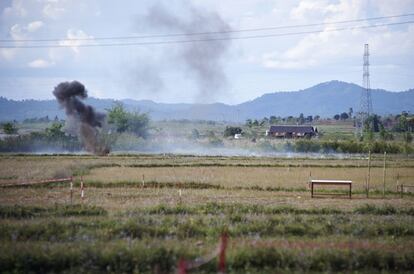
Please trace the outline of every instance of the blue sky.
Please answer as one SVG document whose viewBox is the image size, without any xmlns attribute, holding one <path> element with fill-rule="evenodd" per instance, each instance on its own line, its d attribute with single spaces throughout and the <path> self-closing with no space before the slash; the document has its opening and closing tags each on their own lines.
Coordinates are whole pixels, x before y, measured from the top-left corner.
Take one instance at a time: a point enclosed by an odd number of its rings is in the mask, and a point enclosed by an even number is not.
<svg viewBox="0 0 414 274">
<path fill-rule="evenodd" d="M 309 28 L 284 29 L 262 32 L 233 33 L 232 37 L 260 34 L 275 34 L 319 30 L 323 32 L 298 35 L 216 42 L 198 42 L 194 44 L 140 45 L 116 47 L 80 47 L 85 44 L 98 44 L 112 41 L 101 41 L 98 37 L 153 35 L 177 33 L 210 32 L 221 28 L 234 30 L 331 22 L 373 17 L 414 13 L 414 0 L 378 0 L 374 1 L 342 0 L 337 1 L 321 0 L 266 1 L 262 0 L 149 1 L 69 0 L 1 0 L 0 5 L 0 39 L 10 42 L 0 42 L 0 46 L 29 46 L 35 44 L 52 44 L 62 46 L 58 48 L 0 48 L 0 95 L 12 99 L 53 99 L 52 90 L 61 81 L 79 80 L 87 86 L 90 96 L 102 98 L 116 98 L 148 99 L 160 102 L 220 102 L 234 104 L 249 100 L 268 92 L 298 90 L 329 80 L 339 80 L 362 84 L 362 57 L 364 43 L 370 44 L 371 78 L 371 87 L 398 91 L 414 88 L 414 24 L 365 29 L 357 29 L 334 32 L 329 30 L 342 25 L 326 25 Z M 414 20 L 414 16 L 395 18 L 370 23 L 391 23 Z M 25 42 L 21 39 L 58 39 L 53 42 Z M 156 38 L 135 41 L 157 41 L 177 38 Z M 354 26 L 366 25 L 367 21 L 350 24 Z M 172 25 L 162 14 L 175 20 Z"/>
</svg>

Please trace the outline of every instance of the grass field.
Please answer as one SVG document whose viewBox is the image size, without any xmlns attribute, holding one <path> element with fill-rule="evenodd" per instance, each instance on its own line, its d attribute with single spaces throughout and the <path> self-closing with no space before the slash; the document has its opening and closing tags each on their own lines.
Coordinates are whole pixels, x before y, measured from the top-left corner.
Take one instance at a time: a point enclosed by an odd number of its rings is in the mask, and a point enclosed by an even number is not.
<svg viewBox="0 0 414 274">
<path fill-rule="evenodd" d="M 0 160 L 0 237 L 0 272 L 100 272 L 175 273 L 180 258 L 190 261 L 210 254 L 215 250 L 222 231 L 228 232 L 227 267 L 228 273 L 296 273 L 309 272 L 408 273 L 414 271 L 414 195 L 406 193 L 402 199 L 396 191 L 398 177 L 400 183 L 414 183 L 414 158 L 395 156 L 388 157 L 386 175 L 386 196 L 382 197 L 383 171 L 382 155 L 374 155 L 372 160 L 370 197 L 366 198 L 364 185 L 367 172 L 367 156 L 336 158 L 207 157 L 168 155 L 113 155 L 106 157 L 79 155 L 1 155 Z M 354 181 L 353 198 L 326 195 L 311 200 L 307 184 L 310 175 L 315 179 L 349 179 Z M 60 178 L 75 175 L 74 197 L 71 205 L 69 185 L 65 182 L 19 187 L 19 183 L 51 178 Z M 190 272 L 191 273 L 216 273 L 217 257 Z M 339 188 L 320 189 L 323 194 L 345 192 Z M 85 184 L 85 199 L 80 198 L 80 174 Z"/>
</svg>

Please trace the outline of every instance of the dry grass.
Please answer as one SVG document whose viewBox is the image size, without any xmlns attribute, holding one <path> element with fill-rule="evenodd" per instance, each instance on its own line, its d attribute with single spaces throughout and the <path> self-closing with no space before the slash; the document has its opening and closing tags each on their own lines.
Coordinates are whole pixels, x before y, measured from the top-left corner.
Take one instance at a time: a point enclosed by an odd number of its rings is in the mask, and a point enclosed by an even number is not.
<svg viewBox="0 0 414 274">
<path fill-rule="evenodd" d="M 18 156 L 8 155 L 2 155 L 0 158 L 0 183 L 12 180 L 22 181 L 24 180 L 41 179 L 68 176 L 80 170 L 87 170 L 93 167 L 117 165 L 120 166 L 139 166 L 150 167 L 165 166 L 169 167 L 178 166 L 237 166 L 274 167 L 332 167 L 361 167 L 366 166 L 367 162 L 365 157 L 340 158 L 334 159 L 322 158 L 318 159 L 302 158 L 281 158 L 259 157 L 223 157 L 159 155 L 131 155 L 127 156 L 119 155 L 112 155 L 108 157 L 98 157 L 85 155 L 51 156 L 22 155 Z M 389 157 L 388 164 L 389 167 L 401 167 L 414 168 L 414 159 L 394 155 Z M 382 158 L 379 156 L 374 156 L 372 162 L 372 166 L 382 167 Z"/>
<path fill-rule="evenodd" d="M 179 204 L 188 205 L 201 205 L 208 202 L 253 205 L 280 206 L 290 206 L 307 209 L 320 208 L 330 208 L 348 210 L 352 210 L 363 205 L 368 204 L 380 206 L 385 205 L 391 205 L 397 208 L 409 208 L 414 207 L 414 200 L 411 196 L 401 199 L 397 196 L 391 196 L 385 199 L 377 198 L 366 199 L 364 195 L 353 195 L 353 199 L 328 197 L 324 198 L 311 199 L 309 192 L 276 192 L 245 190 L 226 190 L 204 189 L 182 189 L 180 198 L 178 189 L 164 188 L 159 189 L 155 188 L 150 188 L 142 189 L 138 187 L 134 188 L 86 188 L 84 203 L 91 205 L 103 207 L 110 212 L 117 212 L 155 206 L 161 204 L 175 206 Z M 0 195 L 0 205 L 23 205 L 52 206 L 55 204 L 69 204 L 70 200 L 69 191 L 69 187 L 65 188 L 37 188 L 33 189 L 9 188 L 3 189 Z M 81 203 L 80 194 L 79 189 L 75 189 L 73 203 Z"/>
<path fill-rule="evenodd" d="M 228 167 L 158 167 L 150 168 L 114 167 L 94 169 L 85 179 L 88 181 L 100 182 L 104 183 L 133 181 L 140 182 L 143 174 L 146 181 L 182 183 L 188 183 L 190 182 L 219 185 L 226 188 L 259 186 L 263 188 L 269 187 L 290 188 L 306 188 L 310 175 L 315 179 L 322 179 L 353 180 L 353 190 L 363 190 L 365 187 L 365 179 L 367 175 L 367 169 L 349 167 L 345 168 L 315 167 L 308 167 L 304 168 L 296 167 Z M 386 176 L 386 190 L 396 191 L 397 187 L 397 173 L 400 177 L 400 183 L 406 183 L 414 182 L 414 168 L 388 168 Z M 372 189 L 382 190 L 383 182 L 383 168 L 371 168 L 371 185 Z"/>
<path fill-rule="evenodd" d="M 300 207 L 326 207 L 353 208 L 365 203 L 370 203 L 379 205 L 389 203 L 398 207 L 413 206 L 413 197 L 409 196 L 401 200 L 395 195 L 388 195 L 388 199 L 364 199 L 364 194 L 354 195 L 352 200 L 338 198 L 310 199 L 306 189 L 310 171 L 313 179 L 349 179 L 355 181 L 353 189 L 360 193 L 363 189 L 367 169 L 362 167 L 358 168 L 358 163 L 363 164 L 366 160 L 338 159 L 294 159 L 243 157 L 204 157 L 160 155 L 120 156 L 105 157 L 81 156 L 0 156 L 0 182 L 9 182 L 26 180 L 56 177 L 60 173 L 71 174 L 80 170 L 90 173 L 84 177 L 86 182 L 104 183 L 135 182 L 137 187 L 116 186 L 95 188 L 86 186 L 86 203 L 103 207 L 111 211 L 125 210 L 137 207 L 145 207 L 160 204 L 176 204 L 180 202 L 177 188 L 153 188 L 141 189 L 142 174 L 145 174 L 145 181 L 176 183 L 183 183 L 187 182 L 214 185 L 220 185 L 223 189 L 182 189 L 182 202 L 186 204 L 199 204 L 207 202 L 274 205 L 288 205 Z M 69 187 L 50 187 L 46 188 L 3 188 L 0 194 L 0 204 L 43 205 L 51 205 L 69 202 Z M 387 190 L 396 191 L 396 175 L 400 174 L 400 183 L 414 183 L 413 160 L 401 158 L 397 156 L 390 159 L 387 171 Z M 371 169 L 371 189 L 382 190 L 382 172 L 380 157 L 373 161 L 377 167 Z M 248 188 L 256 186 L 265 189 L 269 187 L 275 189 L 280 188 L 279 191 L 260 191 Z M 73 202 L 80 202 L 79 192 L 77 188 Z"/>
</svg>

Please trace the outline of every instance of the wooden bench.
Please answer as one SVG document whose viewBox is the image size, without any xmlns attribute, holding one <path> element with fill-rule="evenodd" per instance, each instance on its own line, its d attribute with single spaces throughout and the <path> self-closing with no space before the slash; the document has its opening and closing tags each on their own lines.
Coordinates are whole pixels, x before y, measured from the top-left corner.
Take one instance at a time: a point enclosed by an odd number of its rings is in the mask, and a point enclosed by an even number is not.
<svg viewBox="0 0 414 274">
<path fill-rule="evenodd" d="M 315 197 L 314 196 L 314 186 L 317 185 L 332 185 L 349 186 L 349 197 L 351 200 L 352 196 L 352 181 L 346 180 L 311 180 L 310 182 L 311 194 L 311 198 Z"/>
</svg>

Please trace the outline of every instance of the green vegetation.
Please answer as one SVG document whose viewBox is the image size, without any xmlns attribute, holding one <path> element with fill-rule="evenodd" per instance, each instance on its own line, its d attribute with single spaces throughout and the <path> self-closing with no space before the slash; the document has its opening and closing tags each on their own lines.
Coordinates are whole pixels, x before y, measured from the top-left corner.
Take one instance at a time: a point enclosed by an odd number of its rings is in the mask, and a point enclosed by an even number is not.
<svg viewBox="0 0 414 274">
<path fill-rule="evenodd" d="M 225 230 L 229 233 L 231 243 L 227 256 L 227 266 L 230 273 L 255 270 L 264 273 L 277 269 L 288 271 L 353 271 L 357 270 L 380 271 L 410 270 L 413 266 L 414 254 L 408 243 L 403 242 L 414 235 L 412 209 L 409 216 L 395 208 L 388 206 L 385 213 L 382 207 L 371 206 L 368 212 L 358 209 L 353 212 L 326 209 L 302 210 L 291 207 L 264 207 L 240 205 L 228 205 L 214 203 L 194 207 L 160 205 L 156 207 L 140 209 L 108 217 L 102 217 L 102 214 L 60 214 L 51 219 L 43 219 L 48 216 L 37 213 L 54 212 L 49 208 L 19 208 L 28 212 L 36 211 L 30 217 L 30 221 L 22 223 L 13 219 L 17 216 L 7 215 L 2 217 L 9 219 L 4 223 L 0 223 L 0 240 L 3 249 L 9 251 L 0 253 L 0 263 L 3 271 L 29 271 L 54 272 L 58 271 L 81 272 L 96 271 L 133 272 L 174 271 L 179 258 L 193 259 L 213 249 L 221 232 Z M 197 270 L 213 274 L 216 268 L 214 260 Z M 203 240 L 202 248 L 195 248 L 194 243 Z M 384 223 L 390 217 L 393 221 Z M 29 218 L 28 214 L 20 217 Z M 381 242 L 375 239 L 380 236 Z M 398 245 L 398 253 L 394 250 Z M 358 241 L 351 239 L 357 237 Z"/>
<path fill-rule="evenodd" d="M 338 120 L 303 115 L 284 117 L 269 116 L 259 120 L 248 119 L 244 125 L 234 123 L 207 121 L 173 120 L 169 121 L 151 121 L 148 114 L 136 112 L 128 112 L 120 102 L 108 110 L 108 120 L 109 129 L 104 130 L 109 134 L 100 134 L 105 138 L 105 143 L 111 144 L 111 151 L 129 151 L 152 152 L 160 153 L 174 151 L 180 151 L 191 154 L 207 153 L 212 149 L 218 154 L 225 150 L 229 153 L 241 153 L 245 154 L 256 153 L 270 154 L 279 152 L 320 153 L 365 153 L 369 151 L 373 153 L 410 154 L 414 151 L 412 132 L 414 118 L 407 113 L 399 115 L 382 117 L 374 114 L 367 119 L 363 136 L 355 136 L 355 118 L 352 110 L 338 114 Z M 82 147 L 77 137 L 67 136 L 64 132 L 64 122 L 60 121 L 56 117 L 53 121 L 46 117 L 27 122 L 15 124 L 19 129 L 20 136 L 13 136 L 0 140 L 0 152 L 65 151 L 81 151 Z M 319 137 L 308 140 L 298 139 L 278 139 L 264 136 L 270 125 L 298 124 L 311 125 L 318 129 Z M 228 138 L 242 133 L 243 139 Z"/>
<path fill-rule="evenodd" d="M 242 133 L 242 129 L 239 127 L 235 127 L 227 126 L 224 132 L 224 137 L 234 136 L 236 134 L 240 134 Z"/>
<path fill-rule="evenodd" d="M 54 123 L 48 128 L 43 131 L 38 131 L 32 132 L 28 134 L 10 137 L 0 140 L 0 152 L 25 152 L 48 151 L 78 151 L 81 149 L 81 145 L 79 141 L 76 137 L 67 135 L 62 130 L 64 124 L 58 123 Z"/>
<path fill-rule="evenodd" d="M 2 125 L 3 132 L 6 134 L 13 134 L 17 133 L 18 130 L 17 129 L 14 124 L 15 123 L 7 122 Z"/>
<path fill-rule="evenodd" d="M 148 132 L 149 120 L 150 122 L 148 115 L 144 113 L 142 115 L 138 112 L 132 113 L 126 111 L 122 103 L 116 103 L 112 108 L 108 110 L 108 123 L 114 126 L 114 129 L 119 133 L 127 132 L 132 133 L 140 137 L 147 137 Z"/>
<path fill-rule="evenodd" d="M 59 205 L 57 204 L 53 207 L 24 206 L 17 205 L 11 206 L 0 206 L 0 219 L 15 218 L 23 218 L 46 217 L 72 216 L 89 216 L 106 215 L 107 212 L 103 209 L 95 206 L 69 205 Z"/>
</svg>

